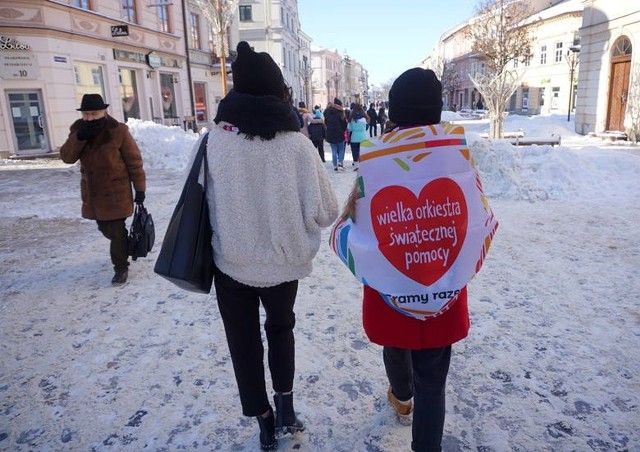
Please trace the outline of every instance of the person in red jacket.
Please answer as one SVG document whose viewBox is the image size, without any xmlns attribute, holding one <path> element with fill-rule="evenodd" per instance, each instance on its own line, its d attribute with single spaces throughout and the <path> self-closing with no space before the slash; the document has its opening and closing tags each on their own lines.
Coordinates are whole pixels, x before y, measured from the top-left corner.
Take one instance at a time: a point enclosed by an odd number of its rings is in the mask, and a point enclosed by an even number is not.
<svg viewBox="0 0 640 452">
<path fill-rule="evenodd" d="M 369 278 L 364 286 L 363 303 L 363 326 L 368 337 L 372 342 L 383 346 L 383 360 L 389 383 L 388 398 L 401 424 L 412 425 L 412 451 L 440 451 L 445 417 L 445 388 L 453 344 L 463 339 L 468 335 L 470 324 L 467 303 L 467 289 L 464 282 L 457 296 L 437 315 L 421 319 L 411 316 L 399 309 L 395 299 L 390 302 L 389 297 L 380 293 L 369 285 L 374 282 Z M 388 142 L 393 143 L 399 135 L 403 135 L 402 129 L 440 124 L 442 104 L 442 86 L 433 71 L 415 68 L 405 72 L 395 80 L 389 94 L 389 119 L 392 124 L 385 132 L 396 132 L 395 136 L 389 137 Z M 362 196 L 363 187 L 371 189 L 371 185 L 384 187 L 393 181 L 383 179 L 392 177 L 389 172 L 380 171 L 375 182 L 370 179 L 356 184 L 343 213 L 343 222 L 353 218 L 353 226 L 358 225 L 358 214 L 355 200 Z M 410 231 L 425 226 L 416 220 L 412 222 L 404 219 L 405 223 L 392 230 L 397 232 L 404 229 Z M 339 240 L 341 226 L 337 224 L 333 238 Z M 354 265 L 362 269 L 363 264 L 356 261 Z M 343 237 L 351 232 L 343 229 Z M 366 212 L 359 215 L 370 215 Z"/>
</svg>

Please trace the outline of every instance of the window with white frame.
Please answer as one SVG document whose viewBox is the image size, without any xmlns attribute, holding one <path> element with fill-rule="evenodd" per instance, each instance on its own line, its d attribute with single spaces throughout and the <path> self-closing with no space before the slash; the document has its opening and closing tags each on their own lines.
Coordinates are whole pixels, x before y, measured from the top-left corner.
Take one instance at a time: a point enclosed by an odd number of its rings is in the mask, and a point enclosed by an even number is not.
<svg viewBox="0 0 640 452">
<path fill-rule="evenodd" d="M 546 45 L 542 45 L 540 48 L 540 63 L 541 65 L 546 64 L 547 60 L 547 47 Z"/>
<path fill-rule="evenodd" d="M 555 45 L 555 49 L 554 62 L 559 63 L 557 62 L 562 62 L 563 56 L 563 43 L 561 42 L 556 42 Z"/>
</svg>

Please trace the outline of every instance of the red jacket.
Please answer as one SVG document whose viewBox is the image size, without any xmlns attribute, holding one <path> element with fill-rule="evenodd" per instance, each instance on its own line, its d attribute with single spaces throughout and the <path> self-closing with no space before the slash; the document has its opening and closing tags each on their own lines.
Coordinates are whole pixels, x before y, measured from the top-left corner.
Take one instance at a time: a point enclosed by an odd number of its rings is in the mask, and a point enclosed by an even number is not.
<svg viewBox="0 0 640 452">
<path fill-rule="evenodd" d="M 378 345 L 410 349 L 438 348 L 450 345 L 466 337 L 470 326 L 467 302 L 467 291 L 466 286 L 461 292 L 456 302 L 445 312 L 439 316 L 423 321 L 404 315 L 388 306 L 381 297 L 378 292 L 368 286 L 364 286 L 363 305 L 363 325 L 366 333 L 370 340 Z"/>
</svg>

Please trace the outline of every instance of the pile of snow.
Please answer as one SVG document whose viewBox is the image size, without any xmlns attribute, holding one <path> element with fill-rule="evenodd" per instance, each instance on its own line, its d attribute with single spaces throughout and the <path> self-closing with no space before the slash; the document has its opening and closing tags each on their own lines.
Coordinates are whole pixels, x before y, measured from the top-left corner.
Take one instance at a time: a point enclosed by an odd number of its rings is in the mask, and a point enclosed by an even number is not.
<svg viewBox="0 0 640 452">
<path fill-rule="evenodd" d="M 181 171 L 186 167 L 192 154 L 193 147 L 197 140 L 199 135 L 191 131 L 185 131 L 181 128 L 177 126 L 168 127 L 149 121 L 145 121 L 137 119 L 129 119 L 127 125 L 131 133 L 141 150 L 145 168 L 150 169 L 175 169 Z"/>
<path fill-rule="evenodd" d="M 606 151 L 589 145 L 589 141 L 571 130 L 573 123 L 560 116 L 524 116 L 510 115 L 505 122 L 505 131 L 524 130 L 527 137 L 549 137 L 552 133 L 561 135 L 564 141 L 582 141 L 583 147 L 577 149 L 564 146 L 514 146 L 503 140 L 489 140 L 480 138 L 479 134 L 488 131 L 488 121 L 464 120 L 457 112 L 443 112 L 443 120 L 461 123 L 465 128 L 468 142 L 484 184 L 485 193 L 492 198 L 535 201 L 545 200 L 605 198 L 623 192 L 640 193 L 637 177 L 640 172 L 640 159 L 627 153 Z M 145 166 L 148 170 L 167 169 L 183 172 L 189 163 L 194 145 L 200 135 L 189 131 L 185 131 L 179 127 L 167 127 L 152 122 L 132 119 L 127 123 L 142 152 Z"/>
</svg>

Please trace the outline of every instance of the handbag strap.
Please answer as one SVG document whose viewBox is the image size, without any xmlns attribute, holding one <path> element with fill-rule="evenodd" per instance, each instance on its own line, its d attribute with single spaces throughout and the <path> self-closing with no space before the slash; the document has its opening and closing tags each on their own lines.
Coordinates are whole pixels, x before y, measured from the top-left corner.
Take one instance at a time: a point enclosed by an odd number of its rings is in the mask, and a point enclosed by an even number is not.
<svg viewBox="0 0 640 452">
<path fill-rule="evenodd" d="M 204 148 L 203 155 L 203 165 L 204 163 L 203 178 L 204 182 L 203 183 L 203 187 L 205 195 L 206 195 L 207 187 L 208 171 L 207 154 L 207 148 L 206 150 L 209 135 L 208 131 L 204 136 L 201 144 L 201 148 Z"/>
</svg>

